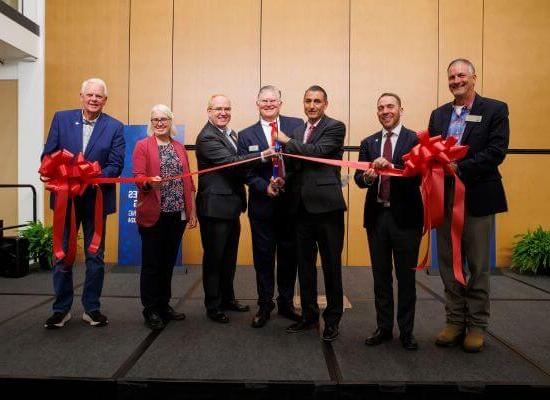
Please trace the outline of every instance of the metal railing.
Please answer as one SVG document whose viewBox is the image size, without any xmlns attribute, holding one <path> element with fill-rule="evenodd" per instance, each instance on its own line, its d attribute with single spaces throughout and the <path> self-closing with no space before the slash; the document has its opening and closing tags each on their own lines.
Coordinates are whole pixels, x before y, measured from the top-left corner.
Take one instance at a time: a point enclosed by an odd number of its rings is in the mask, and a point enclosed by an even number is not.
<svg viewBox="0 0 550 400">
<path fill-rule="evenodd" d="M 29 184 L 0 184 L 0 188 L 31 188 L 33 195 L 33 222 L 37 222 L 37 194 L 36 190 L 34 186 Z M 4 227 L 2 219 L 0 222 L 0 237 L 2 237 L 4 230 L 19 228 L 27 226 L 29 224 L 25 224 L 9 226 Z"/>
</svg>

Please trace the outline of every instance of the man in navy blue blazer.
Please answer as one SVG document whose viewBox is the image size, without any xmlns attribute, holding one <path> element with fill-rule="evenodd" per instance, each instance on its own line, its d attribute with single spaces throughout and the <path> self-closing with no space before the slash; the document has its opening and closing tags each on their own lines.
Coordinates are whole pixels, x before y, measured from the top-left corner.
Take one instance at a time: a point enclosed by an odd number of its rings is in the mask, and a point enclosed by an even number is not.
<svg viewBox="0 0 550 400">
<path fill-rule="evenodd" d="M 83 82 L 80 93 L 81 109 L 61 111 L 54 115 L 42 156 L 53 153 L 58 150 L 65 149 L 76 155 L 82 151 L 87 161 L 98 161 L 102 170 L 101 177 L 117 177 L 121 174 L 124 162 L 125 146 L 122 123 L 102 111 L 107 101 L 107 87 L 101 79 L 93 78 Z M 105 229 L 98 251 L 94 254 L 87 251 L 94 232 L 94 210 L 96 189 L 90 186 L 82 196 L 75 198 L 74 204 L 76 213 L 77 230 L 81 223 L 83 227 L 86 273 L 82 297 L 84 312 L 82 319 L 92 326 L 105 326 L 108 322 L 107 317 L 100 312 L 100 299 L 104 277 L 104 251 Z M 73 289 L 72 266 L 64 264 L 64 260 L 55 260 L 53 281 L 56 298 L 53 307 L 53 314 L 46 322 L 44 326 L 48 329 L 62 328 L 71 318 L 70 310 L 73 302 Z M 114 184 L 102 185 L 104 200 L 104 228 L 106 215 L 116 212 L 116 192 Z M 55 195 L 50 196 L 50 207 L 54 209 Z M 64 249 L 67 250 L 67 235 L 64 240 Z"/>
<path fill-rule="evenodd" d="M 509 141 L 509 128 L 508 107 L 506 103 L 481 96 L 475 92 L 476 75 L 474 65 L 467 59 L 455 59 L 449 65 L 447 71 L 449 89 L 455 99 L 434 110 L 430 116 L 429 125 L 430 135 L 454 136 L 459 144 L 470 146 L 464 159 L 450 164 L 465 185 L 465 211 L 462 238 L 463 261 L 467 279 L 466 287 L 454 279 L 453 268 L 451 232 L 454 186 L 454 180 L 445 179 L 445 216 L 443 224 L 437 230 L 437 245 L 440 275 L 445 287 L 446 326 L 438 335 L 435 344 L 446 348 L 460 343 L 466 352 L 480 352 L 484 347 L 484 337 L 490 317 L 489 281 L 490 243 L 494 220 L 494 214 L 507 211 L 507 202 L 498 167 L 506 157 Z"/>
<path fill-rule="evenodd" d="M 301 320 L 293 306 L 293 300 L 297 269 L 295 241 L 295 226 L 288 214 L 288 193 L 277 184 L 282 180 L 273 181 L 273 163 L 268 161 L 250 170 L 245 180 L 249 188 L 248 213 L 252 235 L 254 264 L 256 271 L 259 309 L 252 321 L 252 327 L 259 328 L 266 324 L 275 305 L 273 300 L 275 283 L 275 254 L 277 259 L 277 286 L 279 294 L 277 298 L 278 314 L 295 321 Z M 240 154 L 247 154 L 265 150 L 274 145 L 279 131 L 288 133 L 303 125 L 303 120 L 296 118 L 279 115 L 282 103 L 280 90 L 273 86 L 269 85 L 261 88 L 258 94 L 256 103 L 260 114 L 260 121 L 240 132 L 238 136 L 238 148 Z M 284 165 L 279 160 L 279 175 L 284 181 Z"/>
</svg>

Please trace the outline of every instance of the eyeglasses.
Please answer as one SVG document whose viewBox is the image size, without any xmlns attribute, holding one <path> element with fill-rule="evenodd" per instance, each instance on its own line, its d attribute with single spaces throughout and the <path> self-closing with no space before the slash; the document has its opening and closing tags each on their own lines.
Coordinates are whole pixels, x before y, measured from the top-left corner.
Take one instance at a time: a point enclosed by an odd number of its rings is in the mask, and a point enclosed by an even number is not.
<svg viewBox="0 0 550 400">
<path fill-rule="evenodd" d="M 156 125 L 163 124 L 163 125 L 167 123 L 172 120 L 169 118 L 153 118 L 150 120 L 153 125 Z"/>
<path fill-rule="evenodd" d="M 258 102 L 264 105 L 271 104 L 279 103 L 281 101 L 278 99 L 260 99 L 262 100 L 258 100 Z"/>
<path fill-rule="evenodd" d="M 217 113 L 223 112 L 227 112 L 227 113 L 231 112 L 231 107 L 217 107 L 213 108 L 210 108 L 208 109 Z"/>
</svg>

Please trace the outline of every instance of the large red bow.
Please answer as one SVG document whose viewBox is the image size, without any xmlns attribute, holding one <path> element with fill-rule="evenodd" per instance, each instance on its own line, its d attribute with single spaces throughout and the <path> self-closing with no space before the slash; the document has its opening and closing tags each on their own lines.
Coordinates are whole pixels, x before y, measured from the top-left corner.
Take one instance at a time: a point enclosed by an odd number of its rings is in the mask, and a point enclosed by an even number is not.
<svg viewBox="0 0 550 400">
<path fill-rule="evenodd" d="M 64 259 L 65 268 L 71 267 L 74 262 L 76 251 L 76 225 L 75 210 L 73 199 L 78 196 L 82 196 L 89 185 L 90 179 L 101 174 L 101 168 L 98 162 L 88 162 L 80 152 L 76 157 L 70 152 L 66 150 L 58 150 L 50 155 L 46 155 L 43 159 L 39 171 L 42 180 L 46 183 L 46 189 L 56 194 L 53 227 L 53 252 L 56 259 Z M 89 253 L 96 253 L 101 242 L 103 230 L 103 197 L 101 188 L 97 185 L 94 222 L 94 234 L 88 249 Z M 71 201 L 70 231 L 68 239 L 68 249 L 66 255 L 63 246 L 63 241 L 67 207 Z"/>
<path fill-rule="evenodd" d="M 421 191 L 424 207 L 424 226 L 423 235 L 428 234 L 428 246 L 423 259 L 418 268 L 423 269 L 427 262 L 429 247 L 430 230 L 442 225 L 444 218 L 444 177 L 445 173 L 454 177 L 455 187 L 453 209 L 451 223 L 451 233 L 453 257 L 453 267 L 454 275 L 458 282 L 465 285 L 465 281 L 462 266 L 461 241 L 464 222 L 464 206 L 465 192 L 464 185 L 455 172 L 450 163 L 463 158 L 468 150 L 468 146 L 456 145 L 457 139 L 451 136 L 444 140 L 440 135 L 431 138 L 428 131 L 422 131 L 417 134 L 419 142 L 410 152 L 403 156 L 405 164 L 404 176 L 422 175 Z"/>
</svg>

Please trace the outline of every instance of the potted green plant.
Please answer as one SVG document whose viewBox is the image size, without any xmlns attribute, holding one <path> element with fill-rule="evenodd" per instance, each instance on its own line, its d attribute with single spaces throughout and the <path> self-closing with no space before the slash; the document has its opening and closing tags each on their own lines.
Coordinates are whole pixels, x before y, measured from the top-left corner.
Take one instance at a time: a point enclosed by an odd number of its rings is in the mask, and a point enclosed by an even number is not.
<svg viewBox="0 0 550 400">
<path fill-rule="evenodd" d="M 532 232 L 528 230 L 526 234 L 515 235 L 520 238 L 514 245 L 512 253 L 512 269 L 520 273 L 531 274 L 550 274 L 550 231 L 545 231 L 540 225 L 536 230 Z"/>
<path fill-rule="evenodd" d="M 52 265 L 52 258 L 53 238 L 52 227 L 43 225 L 40 221 L 35 222 L 29 221 L 27 227 L 20 231 L 20 235 L 28 240 L 29 244 L 29 254 L 31 258 L 38 261 L 41 269 L 50 270 Z"/>
</svg>

